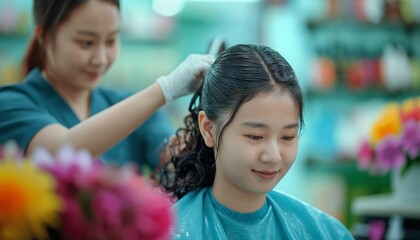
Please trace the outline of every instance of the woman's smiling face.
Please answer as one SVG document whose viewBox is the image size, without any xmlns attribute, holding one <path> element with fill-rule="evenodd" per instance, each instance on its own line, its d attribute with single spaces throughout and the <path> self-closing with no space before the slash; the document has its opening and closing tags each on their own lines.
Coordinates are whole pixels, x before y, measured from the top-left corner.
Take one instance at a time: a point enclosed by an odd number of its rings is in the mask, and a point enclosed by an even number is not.
<svg viewBox="0 0 420 240">
<path fill-rule="evenodd" d="M 249 101 L 241 105 L 235 115 L 232 122 L 223 130 L 216 156 L 216 167 L 215 186 L 223 186 L 222 190 L 225 194 L 229 194 L 233 192 L 245 194 L 246 195 L 253 194 L 257 195 L 264 194 L 272 190 L 288 171 L 295 160 L 298 148 L 299 120 L 299 113 L 293 98 L 286 92 L 281 93 L 277 92 L 271 92 L 269 93 L 261 93 L 257 95 Z"/>
<path fill-rule="evenodd" d="M 112 3 L 105 1 L 91 0 L 77 7 L 68 17 L 68 19 L 59 26 L 53 36 L 47 37 L 44 42 L 44 46 L 47 54 L 47 61 L 46 70 L 49 80 L 60 81 L 59 86 L 63 86 L 74 89 L 91 89 L 95 87 L 114 61 L 119 51 L 119 43 L 120 15 L 118 7 Z"/>
</svg>

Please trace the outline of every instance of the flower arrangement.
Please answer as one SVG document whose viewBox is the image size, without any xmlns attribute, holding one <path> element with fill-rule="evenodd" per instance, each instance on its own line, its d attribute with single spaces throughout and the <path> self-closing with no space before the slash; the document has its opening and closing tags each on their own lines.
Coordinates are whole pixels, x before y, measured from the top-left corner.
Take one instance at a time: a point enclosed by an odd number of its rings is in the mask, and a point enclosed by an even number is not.
<svg viewBox="0 0 420 240">
<path fill-rule="evenodd" d="M 169 231 L 173 220 L 170 208 L 171 202 L 169 198 L 138 175 L 135 167 L 128 165 L 117 167 L 107 166 L 94 159 L 85 151 L 76 151 L 69 146 L 64 147 L 54 156 L 44 149 L 39 149 L 29 158 L 25 158 L 13 147 L 0 148 L 0 239 L 6 240 L 11 239 L 91 239 L 95 240 L 132 239 L 169 239 Z"/>
<path fill-rule="evenodd" d="M 420 97 L 416 98 L 410 98 L 400 103 L 393 102 L 386 105 L 376 120 L 371 128 L 369 138 L 360 145 L 359 152 L 359 167 L 370 171 L 375 174 L 384 174 L 393 169 L 400 169 L 403 177 L 414 164 L 420 164 Z"/>
</svg>

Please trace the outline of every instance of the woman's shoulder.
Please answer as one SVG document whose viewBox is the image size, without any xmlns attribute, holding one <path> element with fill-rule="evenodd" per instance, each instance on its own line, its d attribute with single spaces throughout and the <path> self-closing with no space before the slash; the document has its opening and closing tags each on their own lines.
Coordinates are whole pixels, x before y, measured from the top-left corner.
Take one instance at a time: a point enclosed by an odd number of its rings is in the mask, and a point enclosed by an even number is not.
<svg viewBox="0 0 420 240">
<path fill-rule="evenodd" d="M 15 83 L 17 84 L 12 84 L 0 86 L 0 102 L 6 101 L 7 100 L 9 102 L 13 102 L 15 105 L 20 103 L 35 102 L 36 99 L 39 99 L 40 93 L 35 89 L 29 85 L 25 83 Z"/>
<path fill-rule="evenodd" d="M 270 198 L 274 201 L 278 203 L 289 204 L 292 206 L 301 207 L 312 207 L 312 206 L 308 204 L 308 203 L 289 194 L 281 191 L 274 190 L 270 192 L 267 195 L 270 200 Z"/>
<path fill-rule="evenodd" d="M 198 220 L 202 216 L 204 208 L 207 207 L 208 203 L 210 203 L 209 195 L 207 194 L 210 189 L 211 188 L 200 188 L 192 191 L 187 194 L 175 203 L 173 207 L 179 215 L 179 218 L 182 219 L 194 218 L 199 217 L 197 218 Z"/>
<path fill-rule="evenodd" d="M 35 101 L 43 98 L 44 94 L 49 96 L 53 89 L 49 85 L 47 81 L 43 77 L 41 71 L 37 68 L 31 71 L 25 78 L 22 82 L 14 83 L 0 86 L 0 99 L 5 99 L 6 97 L 9 101 L 14 100 L 18 102 L 21 100 L 30 100 Z"/>
<path fill-rule="evenodd" d="M 309 234 L 311 236 L 317 236 L 324 237 L 328 236 L 332 239 L 352 239 L 351 235 L 344 225 L 337 219 L 327 213 L 304 201 L 285 193 L 276 191 L 273 191 L 268 194 L 268 200 L 276 213 L 283 221 L 286 226 L 290 224 L 290 229 L 298 227 L 301 231 L 303 233 Z"/>
<path fill-rule="evenodd" d="M 286 204 L 290 206 L 290 207 L 301 208 L 305 208 L 309 210 L 320 211 L 322 211 L 310 204 L 303 200 L 293 196 L 287 193 L 280 191 L 272 190 L 274 191 L 269 192 L 268 194 L 268 198 L 272 198 L 276 203 Z"/>
<path fill-rule="evenodd" d="M 286 208 L 287 210 L 288 211 L 295 211 L 293 212 L 298 213 L 301 215 L 305 215 L 313 217 L 325 216 L 326 218 L 330 218 L 330 215 L 329 215 L 316 207 L 304 201 L 286 193 L 278 191 L 272 191 L 268 193 L 268 200 L 273 204 L 278 207 L 283 209 L 284 212 Z"/>
<path fill-rule="evenodd" d="M 184 206 L 191 206 L 192 204 L 197 205 L 202 204 L 206 195 L 207 191 L 209 191 L 209 188 L 198 188 L 200 189 L 196 189 L 188 193 L 175 203 L 174 206 L 175 207 L 179 209 L 185 209 Z"/>
<path fill-rule="evenodd" d="M 206 197 L 207 199 L 208 194 L 207 193 L 210 188 L 200 188 L 190 192 L 184 196 L 174 204 L 175 211 L 177 219 L 177 225 L 174 230 L 173 239 L 213 239 L 211 238 L 205 238 L 203 235 L 204 233 L 202 229 L 206 227 L 203 223 L 204 219 L 208 219 L 208 217 L 212 219 L 216 217 L 215 213 L 209 216 L 207 211 L 211 204 L 207 202 Z"/>
</svg>

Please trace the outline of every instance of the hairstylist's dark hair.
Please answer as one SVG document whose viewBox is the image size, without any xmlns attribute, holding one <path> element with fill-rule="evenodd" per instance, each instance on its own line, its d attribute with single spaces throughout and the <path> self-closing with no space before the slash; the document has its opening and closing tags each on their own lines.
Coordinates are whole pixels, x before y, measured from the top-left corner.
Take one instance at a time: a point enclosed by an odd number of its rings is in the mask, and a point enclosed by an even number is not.
<svg viewBox="0 0 420 240">
<path fill-rule="evenodd" d="M 42 37 L 53 36 L 54 33 L 59 25 L 64 22 L 71 13 L 79 6 L 93 0 L 59 0 L 61 1 L 53 0 L 34 0 L 33 12 L 35 23 L 38 27 L 40 32 L 39 33 Z M 23 74 L 27 75 L 33 68 L 38 67 L 42 69 L 45 67 L 46 58 L 44 50 L 34 35 L 30 41 L 23 61 Z M 100 0 L 105 1 L 115 4 L 120 9 L 120 0 Z"/>
<path fill-rule="evenodd" d="M 304 125 L 303 114 L 303 96 L 292 67 L 279 53 L 266 46 L 241 44 L 229 48 L 218 57 L 207 73 L 202 87 L 194 94 L 189 107 L 190 114 L 184 120 L 186 126 L 177 131 L 178 142 L 170 148 L 182 150 L 178 153 L 172 150 L 173 155 L 171 162 L 167 164 L 163 171 L 160 181 L 165 189 L 179 199 L 189 192 L 197 188 L 212 186 L 215 175 L 215 158 L 213 149 L 206 146 L 203 138 L 200 133 L 198 123 L 198 114 L 202 109 L 210 120 L 215 124 L 215 147 L 218 148 L 223 131 L 232 121 L 237 111 L 242 104 L 250 100 L 259 93 L 263 92 L 270 93 L 290 94 L 294 99 L 299 115 L 299 125 L 300 131 Z M 182 146 L 184 141 L 186 146 Z"/>
</svg>

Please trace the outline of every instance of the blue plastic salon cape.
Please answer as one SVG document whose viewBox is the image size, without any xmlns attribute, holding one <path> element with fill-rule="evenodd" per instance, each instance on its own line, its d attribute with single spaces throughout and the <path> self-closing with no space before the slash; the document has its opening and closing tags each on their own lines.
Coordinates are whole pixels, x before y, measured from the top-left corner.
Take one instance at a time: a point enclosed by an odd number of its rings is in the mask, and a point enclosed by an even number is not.
<svg viewBox="0 0 420 240">
<path fill-rule="evenodd" d="M 323 212 L 299 200 L 285 194 L 273 191 L 267 194 L 267 200 L 264 206 L 256 212 L 248 213 L 239 213 L 227 208 L 221 204 L 214 198 L 211 188 L 203 188 L 189 193 L 181 199 L 174 205 L 177 216 L 177 226 L 173 233 L 173 239 L 194 239 L 243 240 L 248 239 L 257 240 L 290 239 L 303 240 L 312 239 L 316 240 L 327 239 L 337 240 L 344 239 L 354 239 L 348 230 L 337 220 Z"/>
<path fill-rule="evenodd" d="M 43 78 L 40 69 L 36 68 L 29 73 L 24 82 L 17 84 L 5 86 L 0 88 L 0 144 L 3 144 L 9 140 L 13 140 L 18 143 L 21 149 L 25 149 L 34 135 L 41 129 L 50 124 L 58 123 L 68 128 L 72 127 L 81 122 L 76 115 L 64 100 L 51 86 L 48 81 Z M 170 137 L 174 130 L 169 120 L 163 112 L 158 112 L 153 115 L 141 126 L 129 136 L 101 156 L 100 159 L 108 163 L 122 164 L 128 161 L 134 161 L 140 166 L 147 165 L 154 169 L 159 164 L 160 158 L 160 152 L 164 139 Z M 122 91 L 115 91 L 99 87 L 92 91 L 90 102 L 90 115 L 93 115 L 107 108 L 129 96 L 130 93 Z M 102 135 L 98 134 L 97 138 L 100 139 Z M 114 129 L 108 129 L 109 132 Z"/>
</svg>

